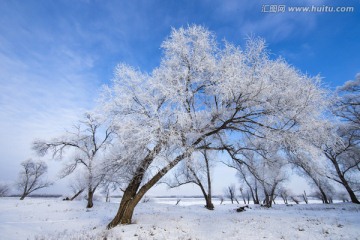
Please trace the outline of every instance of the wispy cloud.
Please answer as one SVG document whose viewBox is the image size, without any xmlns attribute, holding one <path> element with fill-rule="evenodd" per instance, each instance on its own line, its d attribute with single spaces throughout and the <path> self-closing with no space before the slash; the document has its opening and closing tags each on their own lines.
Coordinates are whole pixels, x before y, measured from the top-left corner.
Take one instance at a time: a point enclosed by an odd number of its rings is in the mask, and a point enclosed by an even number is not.
<svg viewBox="0 0 360 240">
<path fill-rule="evenodd" d="M 64 42 L 56 42 L 51 34 L 39 28 L 34 27 L 30 30 L 25 26 L 21 22 L 8 22 L 6 26 L 2 24 L 1 31 L 4 33 L 0 39 L 0 110 L 0 137 L 1 154 L 0 159 L 2 166 L 0 173 L 3 180 L 14 179 L 18 171 L 19 163 L 33 155 L 30 149 L 32 141 L 36 138 L 49 138 L 69 127 L 82 113 L 86 109 L 90 108 L 93 104 L 93 100 L 96 96 L 99 83 L 97 77 L 92 71 L 94 64 L 94 58 L 91 54 L 87 54 L 70 47 Z M 13 35 L 12 31 L 17 31 L 17 35 Z"/>
</svg>

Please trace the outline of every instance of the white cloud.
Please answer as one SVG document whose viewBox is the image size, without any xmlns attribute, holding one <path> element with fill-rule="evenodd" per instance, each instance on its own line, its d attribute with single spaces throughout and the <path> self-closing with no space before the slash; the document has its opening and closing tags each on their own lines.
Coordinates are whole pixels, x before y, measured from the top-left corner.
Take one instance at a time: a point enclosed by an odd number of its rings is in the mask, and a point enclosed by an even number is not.
<svg viewBox="0 0 360 240">
<path fill-rule="evenodd" d="M 93 106 L 93 102 L 96 97 L 98 84 L 96 77 L 90 72 L 93 65 L 93 60 L 91 56 L 83 55 L 71 49 L 65 47 L 54 49 L 48 52 L 37 52 L 30 50 L 20 54 L 13 50 L 13 46 L 3 38 L 1 42 L 0 55 L 0 64 L 1 68 L 0 77 L 0 145 L 1 151 L 0 162 L 1 166 L 0 171 L 1 179 L 7 181 L 15 179 L 19 170 L 20 162 L 30 157 L 36 157 L 31 150 L 31 142 L 37 138 L 52 138 L 71 126 L 85 110 Z M 51 168 L 50 161 L 50 174 L 55 175 L 55 170 Z"/>
</svg>

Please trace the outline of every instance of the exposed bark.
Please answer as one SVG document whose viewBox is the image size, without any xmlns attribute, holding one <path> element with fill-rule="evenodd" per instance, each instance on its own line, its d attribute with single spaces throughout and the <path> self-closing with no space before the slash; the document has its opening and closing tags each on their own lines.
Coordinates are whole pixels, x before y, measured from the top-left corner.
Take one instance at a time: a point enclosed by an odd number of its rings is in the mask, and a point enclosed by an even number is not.
<svg viewBox="0 0 360 240">
<path fill-rule="evenodd" d="M 108 230 L 120 224 L 129 224 L 132 222 L 132 218 L 135 207 L 146 193 L 149 190 L 169 171 L 174 167 L 182 160 L 188 155 L 184 153 L 185 154 L 180 155 L 167 165 L 163 168 L 156 174 L 145 184 L 140 188 L 140 185 L 143 179 L 146 170 L 150 165 L 157 153 L 161 150 L 161 146 L 159 145 L 154 148 L 154 149 L 144 160 L 142 166 L 138 168 L 134 177 L 125 190 L 117 213 L 114 218 L 107 226 Z"/>
<path fill-rule="evenodd" d="M 207 181 L 208 189 L 208 193 L 206 198 L 205 196 L 206 201 L 206 205 L 205 207 L 210 210 L 213 210 L 214 208 L 214 206 L 212 202 L 212 198 L 211 177 L 210 172 L 209 159 L 207 157 L 206 152 L 205 150 L 204 155 L 206 167 Z"/>
<path fill-rule="evenodd" d="M 206 203 L 205 207 L 209 210 L 214 210 L 214 205 L 213 205 L 211 196 L 209 196 L 205 198 L 206 202 Z"/>
<path fill-rule="evenodd" d="M 136 205 L 140 199 L 140 195 L 136 195 L 137 188 L 135 184 L 132 184 L 128 186 L 128 187 L 125 191 L 122 198 L 118 211 L 116 215 L 112 221 L 108 224 L 107 228 L 109 229 L 114 227 L 118 225 L 119 224 L 130 224 L 132 219 L 133 212 Z"/>
<path fill-rule="evenodd" d="M 86 208 L 92 208 L 93 206 L 93 200 L 94 190 L 93 192 L 90 188 L 88 191 L 87 201 L 87 205 Z"/>
</svg>

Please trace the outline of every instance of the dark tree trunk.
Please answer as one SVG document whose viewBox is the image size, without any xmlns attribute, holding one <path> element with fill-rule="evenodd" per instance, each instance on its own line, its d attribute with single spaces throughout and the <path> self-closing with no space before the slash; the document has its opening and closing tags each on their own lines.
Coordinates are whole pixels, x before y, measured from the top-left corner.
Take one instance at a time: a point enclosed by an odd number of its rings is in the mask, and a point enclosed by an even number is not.
<svg viewBox="0 0 360 240">
<path fill-rule="evenodd" d="M 284 202 L 284 204 L 288 204 L 287 196 L 283 193 L 280 195 Z"/>
<path fill-rule="evenodd" d="M 206 193 L 205 189 L 201 181 L 196 174 L 196 172 L 190 167 L 188 167 L 188 168 L 192 174 L 195 179 L 195 181 L 194 183 L 199 186 L 202 192 L 206 203 L 205 208 L 207 208 L 209 210 L 214 210 L 214 206 L 212 202 L 211 188 L 211 184 L 210 169 L 206 155 L 203 156 L 205 156 L 205 160 L 207 171 L 207 177 L 208 193 Z"/>
<path fill-rule="evenodd" d="M 110 202 L 110 191 L 109 188 L 106 192 L 106 202 Z"/>
<path fill-rule="evenodd" d="M 27 185 L 26 185 L 22 195 L 20 198 L 20 200 L 24 200 L 24 199 L 29 193 L 27 191 Z"/>
<path fill-rule="evenodd" d="M 303 195 L 303 199 L 306 204 L 308 204 L 308 198 L 306 192 L 304 191 Z M 321 189 L 320 185 L 319 188 Z M 326 197 L 326 196 L 325 195 L 325 197 Z"/>
<path fill-rule="evenodd" d="M 330 203 L 327 196 L 325 192 L 322 188 L 321 186 L 318 186 L 321 196 L 323 203 L 326 204 Z"/>
<path fill-rule="evenodd" d="M 156 153 L 160 148 L 160 146 L 156 146 L 154 151 L 147 156 L 144 160 L 142 165 L 137 169 L 136 173 L 126 189 L 125 190 L 117 213 L 113 220 L 107 225 L 107 228 L 110 229 L 120 224 L 129 224 L 132 222 L 132 218 L 135 207 L 146 193 L 149 190 L 169 171 L 175 166 L 183 159 L 188 155 L 182 154 L 176 158 L 156 174 L 145 184 L 140 188 L 140 185 L 143 179 L 146 170 L 150 164 Z"/>
<path fill-rule="evenodd" d="M 214 206 L 212 202 L 212 188 L 211 179 L 210 170 L 209 161 L 207 157 L 206 152 L 204 154 L 206 166 L 207 179 L 208 187 L 208 193 L 206 199 L 206 208 L 210 210 L 214 210 Z"/>
<path fill-rule="evenodd" d="M 357 198 L 354 192 L 350 186 L 344 175 L 340 169 L 339 165 L 336 158 L 333 157 L 327 154 L 326 155 L 330 160 L 333 164 L 336 170 L 338 176 L 340 180 L 341 181 L 337 181 L 344 186 L 348 193 L 352 202 L 358 204 L 360 204 L 360 202 Z"/>
<path fill-rule="evenodd" d="M 88 193 L 87 204 L 86 208 L 92 208 L 93 206 L 93 199 L 94 191 L 91 190 L 91 188 L 89 188 Z"/>
<path fill-rule="evenodd" d="M 74 199 L 80 195 L 85 189 L 86 188 L 82 189 L 76 193 L 73 197 L 70 198 L 70 201 L 74 200 Z"/>
<path fill-rule="evenodd" d="M 206 203 L 205 207 L 209 210 L 214 210 L 214 206 L 212 202 L 211 196 L 207 196 L 206 198 L 205 196 Z"/>
<path fill-rule="evenodd" d="M 134 186 L 135 185 L 130 185 L 125 191 L 122 198 L 118 211 L 116 215 L 112 221 L 108 224 L 107 228 L 109 229 L 114 227 L 118 225 L 119 224 L 129 224 L 131 223 L 133 214 L 135 207 L 140 200 L 142 196 L 136 194 L 138 187 Z"/>
<path fill-rule="evenodd" d="M 357 198 L 354 192 L 351 188 L 346 180 L 344 178 L 345 182 L 344 180 L 343 185 L 344 186 L 346 190 L 349 194 L 351 201 L 352 202 L 358 204 L 360 204 L 360 202 Z"/>
<path fill-rule="evenodd" d="M 254 197 L 253 195 L 254 200 L 254 204 L 260 204 L 260 201 L 258 193 L 257 182 L 255 184 L 254 193 Z"/>
<path fill-rule="evenodd" d="M 264 190 L 265 198 L 263 202 L 264 205 L 269 208 L 272 206 L 272 202 L 270 198 L 270 195 L 265 191 Z"/>
<path fill-rule="evenodd" d="M 266 207 L 272 207 L 272 203 L 276 204 L 275 203 L 275 191 L 278 184 L 279 183 L 275 183 L 270 192 L 269 194 L 265 189 L 265 186 L 264 189 L 265 199 L 265 203 Z"/>
<path fill-rule="evenodd" d="M 150 180 L 144 185 L 140 188 L 141 179 L 135 178 L 128 186 L 124 192 L 118 211 L 116 215 L 112 221 L 108 224 L 107 228 L 110 229 L 120 224 L 131 224 L 132 220 L 133 213 L 136 206 L 147 191 L 157 183 L 165 173 L 165 168 L 159 172 Z M 168 166 L 167 171 L 171 169 Z M 143 174 L 141 178 L 142 180 Z"/>
</svg>

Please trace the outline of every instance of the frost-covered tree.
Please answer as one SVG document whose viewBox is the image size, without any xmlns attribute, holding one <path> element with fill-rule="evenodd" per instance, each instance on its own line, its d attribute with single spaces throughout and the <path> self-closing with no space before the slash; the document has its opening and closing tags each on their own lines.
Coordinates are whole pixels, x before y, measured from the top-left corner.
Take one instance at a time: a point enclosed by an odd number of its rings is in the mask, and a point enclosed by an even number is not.
<svg viewBox="0 0 360 240">
<path fill-rule="evenodd" d="M 250 194 L 254 204 L 260 204 L 259 194 L 260 188 L 258 181 L 254 175 L 249 171 L 248 166 L 247 166 L 243 164 L 231 164 L 230 166 L 236 169 L 237 171 L 237 176 L 238 176 L 241 183 L 245 183 L 248 188 L 248 190 Z"/>
<path fill-rule="evenodd" d="M 355 76 L 355 80 L 351 80 L 346 82 L 343 86 L 339 87 L 337 90 L 339 97 L 335 103 L 335 107 L 332 109 L 335 115 L 340 117 L 356 129 L 360 130 L 360 72 Z"/>
<path fill-rule="evenodd" d="M 69 186 L 73 194 L 70 198 L 66 198 L 66 200 L 72 201 L 78 197 L 84 192 L 87 187 L 88 184 L 87 183 L 86 178 L 82 177 L 84 176 L 84 173 L 77 173 L 77 175 L 69 181 Z"/>
<path fill-rule="evenodd" d="M 239 187 L 239 192 L 240 190 L 241 197 L 245 205 L 246 204 L 248 203 L 249 205 L 250 198 L 250 194 L 248 190 L 245 192 L 243 187 Z"/>
<path fill-rule="evenodd" d="M 8 195 L 10 191 L 10 189 L 8 185 L 4 183 L 1 183 L 0 181 L 0 197 L 4 197 Z"/>
<path fill-rule="evenodd" d="M 264 192 L 264 203 L 267 207 L 271 207 L 276 197 L 277 190 L 283 182 L 287 180 L 288 177 L 286 173 L 287 168 L 287 160 L 277 152 L 268 152 L 261 150 L 262 151 L 259 155 L 258 152 L 250 157 L 247 161 L 247 165 L 249 170 L 260 183 Z"/>
<path fill-rule="evenodd" d="M 44 176 L 47 172 L 47 165 L 45 162 L 41 161 L 34 161 L 31 159 L 27 159 L 29 160 L 24 161 L 21 163 L 22 169 L 19 174 L 19 178 L 17 182 L 17 185 L 18 189 L 22 191 L 22 196 L 21 194 L 20 200 L 22 200 L 26 197 L 33 192 L 42 188 L 50 187 L 49 186 L 53 184 L 47 180 L 43 180 Z"/>
<path fill-rule="evenodd" d="M 183 164 L 179 166 L 179 167 L 170 180 L 165 182 L 170 188 L 174 188 L 186 184 L 193 183 L 199 187 L 204 197 L 206 203 L 205 207 L 210 210 L 214 210 L 214 206 L 212 202 L 212 186 L 211 188 L 212 177 L 211 170 L 213 166 L 212 160 L 213 156 L 207 149 L 196 152 L 194 152 L 190 158 L 182 162 Z"/>
<path fill-rule="evenodd" d="M 331 179 L 342 185 L 348 193 L 350 198 L 353 203 L 360 203 L 355 193 L 360 191 L 360 140 L 358 136 L 359 130 L 351 128 L 350 126 L 340 126 L 337 132 L 340 138 L 341 138 L 341 142 L 339 142 L 334 146 L 324 146 L 324 153 L 327 158 L 331 163 L 332 167 L 327 177 Z"/>
<path fill-rule="evenodd" d="M 112 84 L 104 90 L 102 101 L 103 110 L 115 125 L 117 130 L 119 154 L 115 162 L 123 169 L 123 187 L 124 193 L 117 214 L 109 224 L 108 229 L 120 224 L 131 223 L 134 208 L 148 190 L 152 188 L 162 177 L 179 163 L 188 158 L 196 151 L 205 147 L 216 149 L 218 144 L 225 140 L 227 145 L 241 141 L 246 136 L 265 138 L 284 144 L 294 143 L 298 146 L 306 145 L 309 139 L 319 138 L 322 134 L 313 134 L 320 131 L 323 125 L 322 110 L 327 104 L 323 91 L 319 86 L 319 78 L 308 77 L 289 65 L 282 59 L 270 59 L 263 39 L 249 39 L 244 50 L 227 42 L 221 45 L 217 43 L 214 34 L 202 27 L 192 26 L 186 28 L 174 29 L 169 37 L 162 43 L 163 55 L 160 65 L 148 74 L 121 63 L 116 69 Z"/>
<path fill-rule="evenodd" d="M 86 181 L 87 187 L 87 208 L 93 207 L 93 197 L 96 190 L 103 180 L 106 173 L 103 168 L 102 161 L 104 156 L 104 152 L 111 142 L 113 133 L 114 133 L 112 126 L 108 127 L 103 126 L 102 120 L 93 114 L 86 114 L 84 120 L 80 121 L 78 125 L 74 126 L 74 130 L 60 137 L 49 140 L 51 141 L 38 140 L 33 143 L 33 148 L 40 156 L 44 156 L 49 152 L 51 153 L 53 158 L 57 158 L 61 159 L 65 158 L 65 151 L 69 150 L 73 153 L 72 157 L 67 158 L 68 162 L 65 164 L 61 174 L 61 178 L 67 176 L 80 166 L 85 169 L 83 177 Z"/>
<path fill-rule="evenodd" d="M 232 160 L 228 165 L 236 169 L 241 180 L 248 184 L 251 189 L 255 189 L 250 182 L 250 180 L 255 183 L 259 183 L 264 194 L 264 204 L 270 208 L 276 196 L 276 191 L 287 178 L 286 170 L 287 166 L 287 161 L 285 153 L 280 147 L 281 145 L 266 139 L 261 138 L 257 139 L 249 139 L 244 142 L 244 146 L 241 148 L 239 144 L 235 151 L 235 149 L 225 145 L 224 148 L 230 156 Z M 257 196 L 257 191 L 252 194 Z"/>
<path fill-rule="evenodd" d="M 229 186 L 224 189 L 224 196 L 230 200 L 233 205 L 234 201 L 236 201 L 239 205 L 239 203 L 236 197 L 236 188 L 234 184 L 233 184 Z"/>
<path fill-rule="evenodd" d="M 332 108 L 334 115 L 340 119 L 341 123 L 335 126 L 337 135 L 342 140 L 333 145 L 326 145 L 323 147 L 325 156 L 328 158 L 332 165 L 333 170 L 329 177 L 343 186 L 349 194 L 350 198 L 353 203 L 360 203 L 355 193 L 355 192 L 360 191 L 360 117 L 360 74 L 357 74 L 355 80 L 347 81 L 343 86 L 339 87 L 337 92 L 339 96 L 335 102 L 334 107 Z"/>
<path fill-rule="evenodd" d="M 316 188 L 315 193 L 324 203 L 330 203 L 331 195 L 333 195 L 334 190 L 327 177 L 328 171 L 327 165 L 324 164 L 324 157 L 321 155 L 314 156 L 306 152 L 302 151 L 298 151 L 289 153 L 289 161 L 295 168 L 299 174 L 303 176 L 308 180 L 310 184 Z"/>
<path fill-rule="evenodd" d="M 288 201 L 291 196 L 292 195 L 293 195 L 291 190 L 283 186 L 282 186 L 277 190 L 277 194 L 283 199 L 284 203 L 284 204 L 288 204 Z"/>
</svg>

